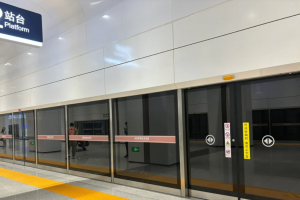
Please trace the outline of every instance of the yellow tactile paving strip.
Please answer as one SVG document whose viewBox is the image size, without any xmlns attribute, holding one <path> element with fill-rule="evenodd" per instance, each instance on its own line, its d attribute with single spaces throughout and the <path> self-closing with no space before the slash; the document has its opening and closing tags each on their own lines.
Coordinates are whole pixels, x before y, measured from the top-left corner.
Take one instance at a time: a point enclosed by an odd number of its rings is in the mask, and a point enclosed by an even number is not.
<svg viewBox="0 0 300 200">
<path fill-rule="evenodd" d="M 32 186 L 52 192 L 72 198 L 80 200 L 127 200 L 127 199 L 108 194 L 103 193 L 96 191 L 68 184 L 48 179 L 35 176 L 22 173 L 2 168 L 0 168 L 0 176 L 12 180 L 25 184 Z"/>
</svg>

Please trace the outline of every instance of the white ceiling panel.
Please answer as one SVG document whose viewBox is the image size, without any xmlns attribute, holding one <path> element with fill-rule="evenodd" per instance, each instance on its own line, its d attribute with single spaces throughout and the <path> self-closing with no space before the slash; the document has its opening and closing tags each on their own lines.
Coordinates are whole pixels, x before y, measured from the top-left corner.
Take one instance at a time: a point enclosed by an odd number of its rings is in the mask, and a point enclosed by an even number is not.
<svg viewBox="0 0 300 200">
<path fill-rule="evenodd" d="M 81 7 L 84 14 L 86 20 L 92 19 L 93 18 L 97 16 L 102 16 L 106 14 L 112 10 L 123 4 L 127 0 L 77 0 L 79 3 Z"/>
<path fill-rule="evenodd" d="M 76 27 L 80 24 L 84 22 L 84 16 L 81 8 L 79 4 L 76 0 L 27 0 L 31 2 L 32 2 L 44 10 L 51 18 L 53 22 L 51 27 L 48 28 L 52 28 L 51 29 L 55 27 L 57 28 L 58 34 L 62 34 L 67 31 Z"/>
<path fill-rule="evenodd" d="M 195 13 L 200 11 L 227 1 L 228 0 L 172 0 L 172 10 L 173 20 L 177 20 L 178 19 Z"/>
</svg>

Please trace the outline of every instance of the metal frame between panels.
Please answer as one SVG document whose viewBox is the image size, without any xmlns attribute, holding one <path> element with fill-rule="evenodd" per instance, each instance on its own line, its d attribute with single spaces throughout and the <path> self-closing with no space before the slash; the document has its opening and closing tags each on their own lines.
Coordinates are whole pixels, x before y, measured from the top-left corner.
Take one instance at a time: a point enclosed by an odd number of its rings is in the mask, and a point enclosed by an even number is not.
<svg viewBox="0 0 300 200">
<path fill-rule="evenodd" d="M 114 182 L 114 144 L 113 146 L 114 142 L 114 138 L 113 123 L 113 110 L 112 99 L 109 99 L 109 110 L 110 126 L 110 154 L 111 170 L 111 182 Z"/>
<path fill-rule="evenodd" d="M 69 147 L 68 132 L 68 107 L 66 104 L 64 108 L 65 116 L 65 144 L 66 142 L 65 146 L 66 150 L 65 149 L 66 154 L 67 170 L 68 173 L 69 171 L 69 154 L 70 156 Z"/>
<path fill-rule="evenodd" d="M 15 161 L 15 144 L 14 146 L 15 142 L 14 139 L 15 141 L 14 127 L 14 113 L 12 113 L 12 134 L 13 148 L 12 147 L 13 151 L 12 153 L 13 159 L 13 164 Z"/>
<path fill-rule="evenodd" d="M 187 172 L 186 145 L 186 140 L 185 121 L 185 114 L 184 93 L 182 89 L 178 89 L 177 95 L 178 101 L 178 119 L 179 143 L 179 147 L 180 167 L 180 177 L 181 183 L 180 181 L 181 191 L 181 196 L 184 197 L 188 196 L 187 183 Z"/>
<path fill-rule="evenodd" d="M 37 110 L 34 110 L 34 127 L 35 125 L 34 129 L 35 143 L 35 151 L 36 159 L 35 157 L 36 161 L 36 168 L 38 165 L 38 146 L 37 131 Z"/>
</svg>

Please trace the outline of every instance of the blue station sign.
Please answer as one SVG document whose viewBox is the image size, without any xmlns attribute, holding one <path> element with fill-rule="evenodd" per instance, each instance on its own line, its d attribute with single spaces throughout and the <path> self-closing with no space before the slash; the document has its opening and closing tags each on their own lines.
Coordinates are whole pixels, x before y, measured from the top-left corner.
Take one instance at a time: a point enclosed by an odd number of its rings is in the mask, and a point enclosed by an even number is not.
<svg viewBox="0 0 300 200">
<path fill-rule="evenodd" d="M 7 4 L 0 2 L 0 39 L 21 43 L 26 44 L 33 46 L 41 47 L 43 43 L 42 20 L 42 15 L 26 10 Z"/>
</svg>

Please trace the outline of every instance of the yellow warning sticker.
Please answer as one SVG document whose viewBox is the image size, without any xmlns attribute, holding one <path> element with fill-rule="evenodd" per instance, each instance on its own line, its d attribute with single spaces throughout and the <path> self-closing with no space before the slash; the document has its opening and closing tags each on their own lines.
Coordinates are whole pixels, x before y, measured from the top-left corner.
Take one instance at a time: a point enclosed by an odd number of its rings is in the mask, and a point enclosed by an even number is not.
<svg viewBox="0 0 300 200">
<path fill-rule="evenodd" d="M 229 141 L 227 141 L 226 144 L 228 147 L 230 145 Z"/>
<path fill-rule="evenodd" d="M 252 158 L 250 156 L 250 139 L 249 124 L 250 123 L 246 122 L 244 123 L 243 124 L 243 138 L 244 154 L 244 159 L 248 159 Z"/>
</svg>

